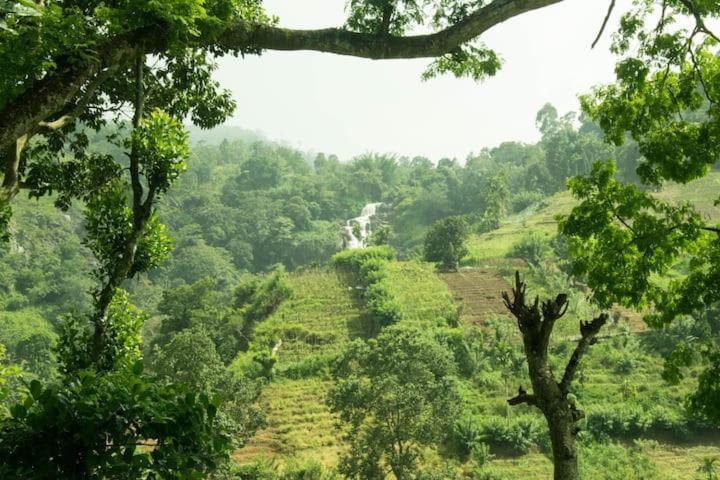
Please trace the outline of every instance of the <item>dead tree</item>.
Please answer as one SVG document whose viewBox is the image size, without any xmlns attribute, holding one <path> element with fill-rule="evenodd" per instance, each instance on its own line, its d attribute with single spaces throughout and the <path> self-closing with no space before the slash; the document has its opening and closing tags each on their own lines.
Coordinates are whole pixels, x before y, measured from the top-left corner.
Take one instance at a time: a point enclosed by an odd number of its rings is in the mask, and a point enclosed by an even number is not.
<svg viewBox="0 0 720 480">
<path fill-rule="evenodd" d="M 558 381 L 550 366 L 548 359 L 548 350 L 550 338 L 556 321 L 566 313 L 568 305 L 567 295 L 561 293 L 553 300 L 545 300 L 541 305 L 537 296 L 532 304 L 527 304 L 525 299 L 526 285 L 521 281 L 519 272 L 515 274 L 515 285 L 512 291 L 512 301 L 508 293 L 503 293 L 504 303 L 515 318 L 522 335 L 529 375 L 532 385 L 532 392 L 526 392 L 521 385 L 517 395 L 507 401 L 511 405 L 528 404 L 536 407 L 543 413 L 548 425 L 553 452 L 555 480 L 575 480 L 579 478 L 577 440 L 578 428 L 576 424 L 585 415 L 568 398 L 569 389 L 583 356 L 595 341 L 598 333 L 608 320 L 608 315 L 603 313 L 589 322 L 581 322 L 580 327 L 581 336 L 565 368 L 562 378 Z"/>
</svg>

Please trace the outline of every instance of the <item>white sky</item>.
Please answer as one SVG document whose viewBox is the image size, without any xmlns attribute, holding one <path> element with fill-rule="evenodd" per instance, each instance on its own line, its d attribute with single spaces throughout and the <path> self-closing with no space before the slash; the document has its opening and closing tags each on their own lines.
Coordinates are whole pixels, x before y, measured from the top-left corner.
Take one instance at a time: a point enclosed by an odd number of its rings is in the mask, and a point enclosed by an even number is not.
<svg viewBox="0 0 720 480">
<path fill-rule="evenodd" d="M 535 141 L 538 137 L 534 122 L 536 112 L 546 102 L 552 102 L 561 113 L 578 109 L 577 94 L 588 91 L 591 86 L 612 81 L 615 58 L 608 51 L 611 33 L 628 0 L 618 2 L 612 22 L 600 43 L 593 51 L 590 47 L 608 7 L 608 0 L 566 0 L 558 4 L 514 18 L 486 32 L 481 39 L 504 58 L 504 66 L 498 75 L 480 84 L 447 76 L 422 83 L 420 75 L 430 60 L 402 60 L 374 61 L 313 52 L 267 52 L 259 57 L 222 59 L 217 77 L 223 86 L 231 89 L 238 104 L 236 115 L 226 123 L 264 132 L 271 139 L 283 140 L 300 149 L 337 154 L 344 159 L 368 151 L 393 153 L 410 156 L 423 155 L 436 159 L 446 156 L 464 159 L 467 154 L 508 140 Z M 265 0 L 266 10 L 279 16 L 281 26 L 300 28 L 339 26 L 343 23 L 345 0 Z"/>
</svg>

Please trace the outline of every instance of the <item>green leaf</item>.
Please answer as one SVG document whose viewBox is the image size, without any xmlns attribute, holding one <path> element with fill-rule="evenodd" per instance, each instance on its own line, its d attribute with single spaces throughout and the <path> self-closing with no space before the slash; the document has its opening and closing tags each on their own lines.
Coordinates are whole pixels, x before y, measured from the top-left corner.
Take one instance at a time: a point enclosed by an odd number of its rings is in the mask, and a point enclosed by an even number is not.
<svg viewBox="0 0 720 480">
<path fill-rule="evenodd" d="M 27 414 L 27 408 L 22 404 L 16 404 L 11 407 L 11 413 L 14 419 L 24 419 Z"/>
<path fill-rule="evenodd" d="M 33 380 L 30 384 L 30 385 L 29 389 L 32 396 L 35 400 L 39 399 L 43 389 L 41 383 L 37 380 Z"/>
<path fill-rule="evenodd" d="M 132 371 L 135 376 L 137 376 L 141 375 L 144 369 L 144 365 L 143 365 L 142 361 L 138 360 L 133 366 Z"/>
</svg>

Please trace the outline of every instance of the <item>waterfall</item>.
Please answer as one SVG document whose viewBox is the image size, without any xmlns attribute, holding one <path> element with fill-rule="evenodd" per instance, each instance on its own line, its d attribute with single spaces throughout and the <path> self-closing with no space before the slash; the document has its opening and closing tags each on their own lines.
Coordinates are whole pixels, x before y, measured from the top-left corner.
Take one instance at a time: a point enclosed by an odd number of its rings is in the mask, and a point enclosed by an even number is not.
<svg viewBox="0 0 720 480">
<path fill-rule="evenodd" d="M 347 221 L 343 228 L 344 247 L 348 249 L 362 248 L 367 246 L 367 242 L 371 234 L 370 220 L 376 213 L 377 209 L 382 203 L 370 203 L 365 205 L 361 211 L 360 216 L 354 218 Z M 358 238 L 353 231 L 353 224 L 358 223 L 360 236 Z"/>
</svg>

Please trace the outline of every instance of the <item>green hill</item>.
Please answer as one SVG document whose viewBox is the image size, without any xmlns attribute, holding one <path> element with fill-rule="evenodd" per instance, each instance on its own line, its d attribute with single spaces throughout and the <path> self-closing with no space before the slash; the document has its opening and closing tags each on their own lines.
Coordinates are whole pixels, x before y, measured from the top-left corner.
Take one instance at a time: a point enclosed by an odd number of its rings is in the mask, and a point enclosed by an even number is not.
<svg viewBox="0 0 720 480">
<path fill-rule="evenodd" d="M 502 365 L 500 350 L 508 343 L 517 355 L 521 352 L 517 328 L 504 313 L 498 294 L 508 288 L 507 276 L 520 267 L 538 294 L 549 295 L 566 288 L 571 294 L 571 310 L 558 329 L 552 352 L 559 362 L 569 355 L 580 322 L 595 312 L 582 291 L 572 289 L 557 268 L 531 269 L 516 259 L 506 258 L 512 245 L 532 228 L 552 235 L 556 231 L 554 216 L 568 211 L 574 201 L 566 192 L 549 198 L 543 206 L 509 217 L 498 230 L 474 237 L 466 266 L 456 273 L 437 273 L 431 264 L 414 261 L 394 261 L 388 265 L 388 286 L 403 315 L 401 322 L 419 324 L 426 328 L 446 325 L 450 312 L 462 312 L 455 331 L 480 332 L 479 370 L 461 382 L 465 414 L 483 427 L 493 458 L 484 469 L 499 478 L 545 479 L 551 476 L 552 466 L 544 451 L 544 421 L 539 413 L 526 407 L 508 409 L 506 401 L 518 385 L 529 383 L 523 368 Z M 574 392 L 588 416 L 581 426 L 588 432 L 582 447 L 585 479 L 645 478 L 648 471 L 657 479 L 694 479 L 704 458 L 720 456 L 720 433 L 684 415 L 684 399 L 694 386 L 693 374 L 677 386 L 669 386 L 661 377 L 664 356 L 671 342 L 682 331 L 650 332 L 637 328 L 638 315 L 622 315 L 605 331 L 603 340 L 591 351 Z M 331 383 L 327 368 L 334 355 L 351 339 L 362 335 L 365 314 L 360 292 L 351 276 L 331 270 L 307 270 L 289 275 L 294 297 L 283 304 L 272 316 L 257 327 L 254 346 L 272 346 L 277 359 L 274 378 L 265 387 L 261 402 L 267 413 L 267 425 L 234 457 L 243 464 L 272 456 L 281 462 L 314 460 L 326 466 L 334 466 L 344 446 L 334 418 L 325 405 L 324 397 Z M 720 175 L 714 174 L 701 182 L 681 187 L 672 186 L 658 195 L 671 201 L 695 201 L 705 213 L 712 214 L 710 193 L 720 182 Z M 441 448 L 441 453 L 427 452 L 425 463 L 450 466 L 469 475 L 475 467 L 472 461 L 458 459 Z"/>
<path fill-rule="evenodd" d="M 464 263 L 470 266 L 482 265 L 489 260 L 506 257 L 514 243 L 520 240 L 524 234 L 531 230 L 537 230 L 550 235 L 555 235 L 557 231 L 556 216 L 569 213 L 576 201 L 567 190 L 553 195 L 519 213 L 506 217 L 498 229 L 472 237 L 469 243 L 470 253 Z M 669 184 L 656 194 L 661 199 L 675 203 L 688 202 L 694 205 L 701 214 L 712 220 L 720 221 L 720 210 L 714 205 L 720 186 L 720 172 L 711 172 L 708 176 L 685 185 L 675 184 Z"/>
</svg>

